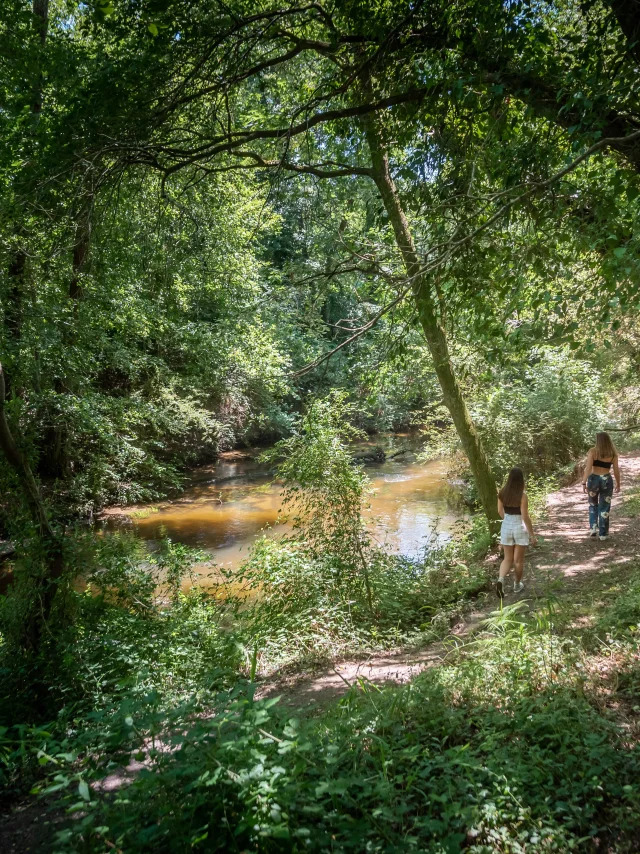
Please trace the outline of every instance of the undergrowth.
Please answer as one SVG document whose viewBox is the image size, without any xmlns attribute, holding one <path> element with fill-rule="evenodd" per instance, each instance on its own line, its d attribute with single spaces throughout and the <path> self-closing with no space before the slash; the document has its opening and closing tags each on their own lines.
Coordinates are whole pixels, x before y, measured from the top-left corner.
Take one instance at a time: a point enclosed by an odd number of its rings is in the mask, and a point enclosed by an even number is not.
<svg viewBox="0 0 640 854">
<path fill-rule="evenodd" d="M 487 584 L 486 567 L 473 561 L 461 543 L 454 543 L 432 550 L 418 561 L 389 555 L 381 550 L 370 550 L 367 555 L 373 609 L 369 609 L 367 599 L 342 586 L 340 576 L 344 569 L 342 562 L 328 555 L 313 557 L 295 541 L 281 542 L 265 539 L 257 543 L 240 576 L 233 575 L 234 585 L 240 583 L 240 593 L 228 599 L 236 614 L 236 628 L 245 645 L 255 652 L 258 673 L 265 675 L 286 666 L 312 665 L 344 655 L 410 643 L 425 643 L 447 635 L 454 618 L 459 615 L 469 599 L 480 592 Z M 253 599 L 247 604 L 247 595 Z"/>
<path fill-rule="evenodd" d="M 362 681 L 338 705 L 316 720 L 292 717 L 273 700 L 255 702 L 251 683 L 217 695 L 213 713 L 192 706 L 176 709 L 163 720 L 162 744 L 153 741 L 159 722 L 142 706 L 112 729 L 113 747 L 145 759 L 148 767 L 112 796 L 106 796 L 89 783 L 106 771 L 87 759 L 79 766 L 73 754 L 51 757 L 61 764 L 51 785 L 66 792 L 66 802 L 76 821 L 58 835 L 55 851 L 127 852 L 246 851 L 362 851 L 503 852 L 593 850 L 600 845 L 617 852 L 636 851 L 637 816 L 640 803 L 640 753 L 623 728 L 594 702 L 584 681 L 583 652 L 577 643 L 554 633 L 552 608 L 532 623 L 512 606 L 488 621 L 481 639 L 452 651 L 441 667 L 427 672 L 406 686 L 380 689 Z"/>
<path fill-rule="evenodd" d="M 51 852 L 143 852 L 290 851 L 450 852 L 637 851 L 640 801 L 639 698 L 640 575 L 636 573 L 612 601 L 592 613 L 588 631 L 577 630 L 571 607 L 553 599 L 550 585 L 531 614 L 523 601 L 495 613 L 469 641 L 446 637 L 459 608 L 486 585 L 485 565 L 477 557 L 489 542 L 484 528 L 474 522 L 464 539 L 430 551 L 417 562 L 392 557 L 371 543 L 361 520 L 367 484 L 346 453 L 330 408 L 314 412 L 312 427 L 287 441 L 284 480 L 290 487 L 293 533 L 284 539 L 260 541 L 241 570 L 229 579 L 228 600 L 182 589 L 197 554 L 165 540 L 153 555 L 127 536 L 103 539 L 88 552 L 84 590 L 69 584 L 60 600 L 66 619 L 53 627 L 44 661 L 20 658 L 5 627 L 1 646 L 0 773 L 6 792 L 43 794 L 65 810 L 67 822 L 51 842 Z M 313 717 L 295 716 L 275 699 L 256 700 L 256 677 L 282 668 L 412 641 L 423 643 L 444 638 L 445 660 L 407 685 L 380 689 L 361 679 L 338 704 Z M 31 713 L 20 685 L 48 685 Z M 0 617 L 11 628 L 16 593 L 4 600 Z M 546 484 L 530 484 L 531 496 L 544 495 Z"/>
<path fill-rule="evenodd" d="M 283 505 L 292 523 L 292 533 L 277 540 L 265 539 L 258 542 L 239 573 L 231 573 L 227 601 L 234 610 L 236 625 L 246 645 L 252 647 L 257 672 L 264 675 L 286 666 L 308 664 L 366 650 L 386 648 L 413 641 L 423 643 L 447 635 L 452 620 L 466 601 L 487 585 L 484 566 L 473 558 L 479 548 L 486 552 L 485 524 L 476 522 L 460 541 L 427 549 L 419 561 L 390 555 L 373 542 L 362 520 L 368 496 L 368 482 L 361 468 L 355 465 L 346 443 L 354 437 L 344 396 L 333 393 L 326 401 L 316 401 L 292 437 L 276 445 L 268 457 L 279 462 L 278 475 L 283 485 Z"/>
</svg>

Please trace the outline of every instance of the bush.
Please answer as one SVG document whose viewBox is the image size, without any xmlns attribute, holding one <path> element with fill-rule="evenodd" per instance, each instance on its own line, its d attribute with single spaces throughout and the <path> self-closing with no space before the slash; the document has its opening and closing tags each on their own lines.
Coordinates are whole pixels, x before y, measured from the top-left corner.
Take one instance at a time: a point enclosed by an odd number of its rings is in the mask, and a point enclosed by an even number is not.
<svg viewBox="0 0 640 854">
<path fill-rule="evenodd" d="M 352 691 L 335 710 L 316 720 L 302 721 L 279 712 L 274 700 L 254 702 L 250 686 L 218 697 L 213 715 L 199 719 L 185 731 L 184 718 L 169 717 L 164 737 L 171 750 L 145 750 L 151 773 L 143 773 L 112 798 L 88 792 L 73 826 L 60 835 L 56 850 L 104 852 L 108 850 L 168 852 L 245 850 L 274 851 L 367 851 L 492 852 L 593 850 L 595 836 L 609 850 L 634 851 L 640 788 L 640 754 L 624 733 L 580 694 L 570 656 L 562 656 L 562 644 L 544 626 L 530 631 L 511 610 L 488 626 L 493 636 L 473 651 L 426 673 L 406 687 Z M 148 723 L 142 714 L 129 720 L 129 750 L 143 749 Z M 77 803 L 78 780 L 62 772 L 58 784 L 69 789 L 69 803 Z"/>
<path fill-rule="evenodd" d="M 236 678 L 242 664 L 241 650 L 232 633 L 220 627 L 224 616 L 218 603 L 197 588 L 182 592 L 182 581 L 199 554 L 169 540 L 162 541 L 156 554 L 149 554 L 134 537 L 113 535 L 93 543 L 93 549 L 81 541 L 88 562 L 83 579 L 73 578 L 75 588 L 82 579 L 86 585 L 82 591 L 69 587 L 59 591 L 57 606 L 64 610 L 64 619 L 51 623 L 42 649 L 37 656 L 19 649 L 6 634 L 0 634 L 0 783 L 18 792 L 31 785 L 37 774 L 36 751 L 48 744 L 60 744 L 81 729 L 89 744 L 121 714 L 123 706 L 141 708 L 148 704 L 157 716 L 187 700 L 192 702 L 219 690 Z M 20 591 L 14 590 L 0 601 L 0 617 L 14 620 Z"/>
<path fill-rule="evenodd" d="M 367 555 L 373 610 L 364 594 L 354 595 L 342 583 L 343 564 L 329 555 L 313 558 L 296 541 L 281 542 L 265 539 L 257 543 L 239 575 L 232 576 L 233 589 L 241 589 L 235 600 L 238 632 L 248 649 L 255 650 L 260 673 L 269 673 L 280 667 L 302 661 L 313 663 L 376 648 L 386 648 L 408 642 L 426 642 L 447 633 L 454 614 L 459 613 L 464 600 L 484 589 L 487 580 L 484 567 L 464 562 L 462 546 L 453 544 L 430 550 L 422 560 L 410 560 L 370 549 Z"/>
<path fill-rule="evenodd" d="M 546 349 L 539 352 L 537 359 L 524 370 L 520 379 L 511 379 L 498 386 L 487 398 L 475 404 L 473 414 L 486 446 L 491 449 L 492 466 L 501 478 L 513 465 L 519 465 L 528 472 L 548 474 L 581 457 L 589 446 L 593 444 L 595 432 L 602 427 L 604 416 L 603 385 L 599 373 L 589 363 L 572 358 L 564 351 Z"/>
<path fill-rule="evenodd" d="M 373 543 L 361 518 L 369 483 L 362 469 L 355 465 L 345 442 L 356 434 L 346 418 L 351 411 L 340 394 L 314 403 L 292 437 L 279 443 L 267 456 L 279 460 L 278 475 L 284 484 L 284 504 L 293 520 L 293 534 L 276 540 L 260 540 L 239 572 L 231 574 L 228 599 L 234 603 L 239 630 L 255 655 L 262 673 L 302 659 L 317 661 L 350 652 L 398 644 L 412 638 L 437 637 L 449 628 L 448 618 L 461 600 L 478 591 L 487 583 L 483 569 L 464 561 L 466 544 L 431 549 L 420 562 L 388 554 Z"/>
</svg>

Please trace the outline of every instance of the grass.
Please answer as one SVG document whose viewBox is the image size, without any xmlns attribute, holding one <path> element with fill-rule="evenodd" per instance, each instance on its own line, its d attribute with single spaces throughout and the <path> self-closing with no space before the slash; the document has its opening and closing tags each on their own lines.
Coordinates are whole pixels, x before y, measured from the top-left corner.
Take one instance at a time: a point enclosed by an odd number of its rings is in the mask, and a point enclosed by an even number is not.
<svg viewBox="0 0 640 854">
<path fill-rule="evenodd" d="M 511 606 L 489 619 L 481 636 L 406 686 L 381 689 L 363 682 L 323 716 L 309 720 L 290 717 L 275 701 L 253 701 L 253 685 L 245 683 L 219 695 L 205 717 L 198 707 L 181 707 L 163 719 L 163 739 L 172 749 L 152 750 L 148 742 L 157 720 L 143 707 L 115 727 L 115 740 L 125 751 L 143 753 L 150 767 L 115 796 L 81 795 L 79 777 L 69 777 L 67 802 L 78 818 L 58 837 L 56 851 L 212 851 L 379 851 L 490 852 L 636 850 L 640 794 L 640 752 L 627 715 L 609 708 L 613 699 L 637 694 L 638 672 L 617 659 L 618 679 L 605 698 L 593 664 L 600 658 L 574 638 L 556 631 L 553 607 L 533 617 Z M 626 628 L 630 614 L 618 598 L 601 618 L 619 629 L 627 656 L 638 655 L 636 636 Z M 56 785 L 65 786 L 64 772 Z"/>
<path fill-rule="evenodd" d="M 494 613 L 470 639 L 453 643 L 443 663 L 404 686 L 377 687 L 362 680 L 338 703 L 312 717 L 294 715 L 275 700 L 255 701 L 257 675 L 367 649 L 446 636 L 452 617 L 486 585 L 485 565 L 479 558 L 485 530 L 472 525 L 465 541 L 431 553 L 421 562 L 398 561 L 373 550 L 366 553 L 371 597 L 337 553 L 313 553 L 296 541 L 260 543 L 242 573 L 243 594 L 236 610 L 202 594 L 180 595 L 180 574 L 188 568 L 189 554 L 167 543 L 157 559 L 174 574 L 171 601 L 154 599 L 155 580 L 125 542 L 106 545 L 95 582 L 103 593 L 97 598 L 69 592 L 77 616 L 57 641 L 63 657 L 52 661 L 48 679 L 61 699 L 58 718 L 0 729 L 0 767 L 15 790 L 27 783 L 65 808 L 68 821 L 50 845 L 54 852 L 215 852 L 219 851 L 450 852 L 608 851 L 623 854 L 640 848 L 640 564 L 617 566 L 588 578 L 579 597 L 556 597 L 553 584 L 544 584 L 532 612 L 523 601 Z M 144 767 L 114 790 L 105 792 L 100 783 L 135 759 Z M 637 491 L 624 503 L 624 513 L 636 513 Z"/>
</svg>

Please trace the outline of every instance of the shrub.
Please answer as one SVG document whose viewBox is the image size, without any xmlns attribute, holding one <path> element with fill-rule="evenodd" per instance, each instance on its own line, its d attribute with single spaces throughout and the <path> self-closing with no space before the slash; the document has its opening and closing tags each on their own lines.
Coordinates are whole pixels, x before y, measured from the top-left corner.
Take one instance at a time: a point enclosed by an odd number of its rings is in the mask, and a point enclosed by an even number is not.
<svg viewBox="0 0 640 854">
<path fill-rule="evenodd" d="M 568 351 L 541 347 L 532 354 L 528 363 L 518 369 L 510 366 L 492 377 L 491 381 L 476 388 L 470 393 L 472 416 L 488 451 L 495 475 L 501 480 L 513 465 L 521 466 L 527 474 L 535 474 L 545 478 L 581 458 L 594 441 L 595 433 L 607 424 L 605 398 L 606 386 L 597 368 L 587 362 L 575 358 Z M 425 429 L 427 445 L 424 457 L 447 456 L 458 474 L 468 474 L 468 462 L 460 454 L 458 438 L 449 424 L 448 415 L 443 411 L 444 426 Z"/>
<path fill-rule="evenodd" d="M 337 708 L 316 720 L 302 721 L 279 711 L 275 700 L 255 702 L 249 687 L 218 696 L 214 713 L 185 727 L 184 718 L 168 717 L 165 738 L 172 750 L 145 750 L 151 773 L 142 773 L 114 797 L 103 798 L 87 789 L 73 826 L 60 835 L 56 850 L 104 852 L 108 850 L 168 852 L 246 850 L 273 851 L 367 851 L 492 852 L 593 850 L 595 836 L 611 851 L 634 851 L 639 790 L 640 756 L 625 734 L 578 693 L 570 656 L 558 669 L 559 641 L 545 628 L 528 630 L 513 611 L 487 626 L 494 635 L 473 652 L 425 673 L 406 687 L 352 691 Z M 129 718 L 128 750 L 143 750 L 149 722 L 142 712 Z M 55 785 L 69 788 L 69 803 L 78 804 L 78 778 L 63 771 Z M 521 661 L 517 671 L 503 661 L 508 650 Z"/>
<path fill-rule="evenodd" d="M 514 465 L 519 465 L 527 471 L 548 474 L 580 457 L 593 442 L 595 432 L 602 427 L 604 400 L 601 376 L 589 363 L 571 358 L 566 352 L 547 349 L 540 351 L 534 362 L 525 368 L 520 379 L 506 381 L 493 390 L 488 397 L 475 404 L 473 414 L 487 447 L 491 449 L 492 465 L 501 477 Z"/>
<path fill-rule="evenodd" d="M 350 411 L 339 394 L 313 403 L 294 436 L 279 443 L 267 457 L 280 459 L 278 474 L 284 485 L 284 505 L 293 520 L 293 534 L 276 540 L 259 540 L 239 572 L 230 575 L 230 594 L 245 643 L 259 661 L 261 673 L 300 659 L 317 660 L 359 650 L 397 644 L 417 635 L 435 637 L 449 627 L 448 617 L 462 599 L 478 591 L 486 582 L 484 570 L 464 561 L 464 545 L 430 549 L 423 560 L 410 560 L 388 554 L 373 543 L 361 518 L 368 485 L 364 471 L 355 465 L 345 442 L 356 434 L 346 419 Z"/>
<path fill-rule="evenodd" d="M 237 676 L 242 664 L 241 652 L 233 634 L 220 626 L 224 616 L 218 603 L 199 589 L 182 590 L 182 581 L 199 554 L 165 539 L 153 555 L 135 537 L 113 535 L 89 544 L 81 537 L 77 546 L 86 558 L 84 577 L 59 591 L 57 606 L 64 610 L 64 619 L 51 623 L 42 649 L 37 656 L 17 648 L 5 631 L 0 637 L 0 783 L 18 791 L 31 784 L 37 775 L 36 751 L 48 743 L 59 744 L 81 728 L 89 744 L 119 715 L 123 705 L 142 708 L 147 704 L 159 715 L 188 699 L 192 701 L 219 690 Z M 19 590 L 0 600 L 2 619 L 15 619 Z M 81 579 L 87 586 L 77 590 Z"/>
<path fill-rule="evenodd" d="M 328 556 L 313 558 L 294 541 L 281 542 L 265 539 L 257 543 L 239 575 L 233 575 L 233 587 L 242 591 L 235 599 L 237 629 L 250 653 L 255 651 L 260 672 L 267 673 L 295 662 L 316 662 L 375 648 L 386 648 L 410 641 L 424 642 L 447 633 L 454 614 L 459 613 L 462 603 L 486 585 L 485 568 L 462 561 L 460 547 L 452 545 L 431 550 L 422 560 L 411 560 L 371 550 L 367 554 L 373 610 L 364 596 L 351 596 L 341 583 L 342 564 Z"/>
<path fill-rule="evenodd" d="M 348 420 L 353 408 L 347 404 L 343 393 L 334 393 L 325 399 L 313 402 L 292 437 L 281 441 L 263 457 L 268 460 L 283 458 L 276 471 L 283 484 L 283 506 L 290 515 L 297 544 L 314 560 L 328 555 L 335 569 L 332 580 L 354 596 L 364 589 L 369 610 L 373 609 L 367 554 L 371 544 L 362 519 L 368 481 L 361 467 L 355 465 L 346 443 L 359 435 Z"/>
</svg>

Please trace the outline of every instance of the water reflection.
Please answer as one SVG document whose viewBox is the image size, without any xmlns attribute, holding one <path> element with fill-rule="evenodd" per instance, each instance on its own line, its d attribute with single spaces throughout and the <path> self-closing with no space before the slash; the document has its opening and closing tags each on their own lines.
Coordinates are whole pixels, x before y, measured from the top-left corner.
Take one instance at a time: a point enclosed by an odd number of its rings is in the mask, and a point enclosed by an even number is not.
<svg viewBox="0 0 640 854">
<path fill-rule="evenodd" d="M 281 507 L 281 490 L 277 483 L 272 482 L 273 474 L 254 459 L 223 460 L 195 472 L 191 483 L 179 498 L 148 508 L 134 508 L 128 513 L 137 533 L 146 539 L 155 540 L 164 530 L 171 539 L 208 551 L 217 565 L 231 569 L 244 559 L 251 544 L 263 533 L 273 536 L 287 530 L 287 525 L 277 522 Z M 415 557 L 424 547 L 437 524 L 437 540 L 447 540 L 464 513 L 452 501 L 452 491 L 446 480 L 446 464 L 440 461 L 418 462 L 412 449 L 402 456 L 366 467 L 372 488 L 367 516 L 375 539 L 390 550 Z M 204 565 L 201 573 L 208 577 L 212 567 Z M 111 518 L 107 527 L 116 527 L 119 523 Z"/>
</svg>

